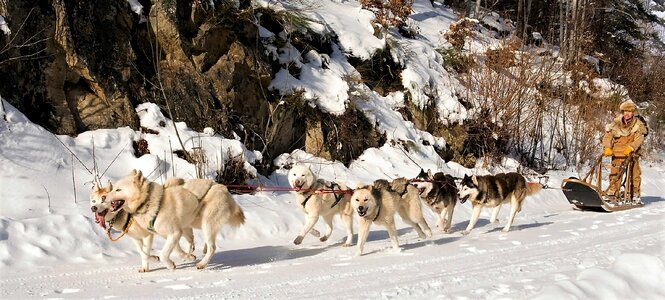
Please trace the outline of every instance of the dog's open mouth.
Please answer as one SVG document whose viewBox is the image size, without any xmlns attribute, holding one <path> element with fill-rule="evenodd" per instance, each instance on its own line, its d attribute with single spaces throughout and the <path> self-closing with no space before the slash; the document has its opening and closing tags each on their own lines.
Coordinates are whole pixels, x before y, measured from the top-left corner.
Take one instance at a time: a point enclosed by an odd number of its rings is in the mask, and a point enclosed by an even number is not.
<svg viewBox="0 0 665 300">
<path fill-rule="evenodd" d="M 111 207 L 112 207 L 114 212 L 118 210 L 124 205 L 125 201 L 126 200 L 113 200 L 111 203 Z"/>
<path fill-rule="evenodd" d="M 304 184 L 304 183 L 299 185 L 295 184 L 293 186 L 295 187 L 293 187 L 295 191 L 299 191 L 303 189 L 302 188 Z"/>
<path fill-rule="evenodd" d="M 465 195 L 465 196 L 460 198 L 460 203 L 464 203 L 468 200 L 469 196 L 470 195 Z"/>
<path fill-rule="evenodd" d="M 358 207 L 357 210 L 357 212 L 360 217 L 364 217 L 367 213 L 368 209 L 368 207 Z"/>
<path fill-rule="evenodd" d="M 103 229 L 106 229 L 105 215 L 108 213 L 108 209 L 103 210 L 103 211 L 95 213 L 95 222 L 100 225 Z"/>
</svg>

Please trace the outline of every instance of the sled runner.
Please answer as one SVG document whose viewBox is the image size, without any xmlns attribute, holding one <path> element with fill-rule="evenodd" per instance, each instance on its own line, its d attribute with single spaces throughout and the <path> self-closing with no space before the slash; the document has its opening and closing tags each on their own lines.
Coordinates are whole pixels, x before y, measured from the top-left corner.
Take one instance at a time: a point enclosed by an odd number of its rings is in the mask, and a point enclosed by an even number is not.
<svg viewBox="0 0 665 300">
<path fill-rule="evenodd" d="M 608 195 L 607 189 L 602 190 L 602 162 L 603 156 L 601 155 L 584 179 L 580 179 L 573 177 L 563 180 L 562 185 L 562 189 L 568 201 L 578 209 L 582 210 L 603 211 L 609 212 L 613 211 L 617 211 L 644 206 L 644 203 L 634 203 L 632 200 L 633 193 L 632 180 L 632 171 L 633 159 L 632 155 L 627 158 L 621 166 L 618 175 L 619 180 L 621 180 L 622 184 L 617 194 Z M 596 175 L 594 184 L 594 179 L 592 175 Z"/>
</svg>

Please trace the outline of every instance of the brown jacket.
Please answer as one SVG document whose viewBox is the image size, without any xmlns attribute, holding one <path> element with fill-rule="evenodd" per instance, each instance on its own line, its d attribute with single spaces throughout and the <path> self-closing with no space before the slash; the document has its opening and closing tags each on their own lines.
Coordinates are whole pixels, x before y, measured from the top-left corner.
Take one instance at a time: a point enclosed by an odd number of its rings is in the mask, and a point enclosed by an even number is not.
<svg viewBox="0 0 665 300">
<path fill-rule="evenodd" d="M 610 148 L 614 151 L 614 156 L 624 156 L 623 152 L 627 146 L 631 146 L 638 155 L 642 155 L 643 151 L 640 147 L 644 141 L 645 134 L 647 133 L 646 125 L 635 115 L 628 124 L 623 124 L 621 115 L 612 121 L 611 123 L 606 125 L 605 130 L 606 132 L 602 140 L 602 144 L 604 148 Z"/>
</svg>

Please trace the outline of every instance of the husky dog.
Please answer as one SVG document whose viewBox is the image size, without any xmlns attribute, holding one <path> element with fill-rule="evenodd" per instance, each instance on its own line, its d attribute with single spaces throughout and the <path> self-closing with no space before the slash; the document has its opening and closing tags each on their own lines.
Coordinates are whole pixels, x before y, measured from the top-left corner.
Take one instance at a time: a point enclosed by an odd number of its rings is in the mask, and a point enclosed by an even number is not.
<svg viewBox="0 0 665 300">
<path fill-rule="evenodd" d="M 351 198 L 351 204 L 360 217 L 360 224 L 358 242 L 357 255 L 362 255 L 365 243 L 372 223 L 376 223 L 385 226 L 389 234 L 394 249 L 400 251 L 394 217 L 395 212 L 398 212 L 404 222 L 412 226 L 418 233 L 419 237 L 424 238 L 426 236 L 422 229 L 418 226 L 417 222 L 422 219 L 422 212 L 419 205 L 413 205 L 413 200 L 407 200 L 402 198 L 400 194 L 392 190 L 391 184 L 385 180 L 376 180 L 372 186 L 366 186 L 356 189 Z M 429 237 L 431 232 L 426 224 L 423 227 L 427 228 Z M 417 191 L 412 187 L 416 196 L 417 198 Z M 415 216 L 414 220 L 410 218 Z"/>
<path fill-rule="evenodd" d="M 469 199 L 473 206 L 472 215 L 469 224 L 462 234 L 466 235 L 472 230 L 479 217 L 482 207 L 493 207 L 492 214 L 490 220 L 491 224 L 497 222 L 498 213 L 503 203 L 511 202 L 511 212 L 507 223 L 502 231 L 508 232 L 514 220 L 516 213 L 520 211 L 525 197 L 536 193 L 542 189 L 542 185 L 538 183 L 527 183 L 526 179 L 520 174 L 512 172 L 510 173 L 501 173 L 494 175 L 478 176 L 474 175 L 470 177 L 466 174 L 461 183 L 461 188 L 458 194 L 462 203 Z"/>
<path fill-rule="evenodd" d="M 344 192 L 347 190 L 346 185 L 328 182 L 322 179 L 317 179 L 308 166 L 302 165 L 295 165 L 290 170 L 288 176 L 289 185 L 296 190 L 296 205 L 301 208 L 304 213 L 306 218 L 305 225 L 294 241 L 296 245 L 300 244 L 307 232 L 319 238 L 320 232 L 312 228 L 321 216 L 327 225 L 327 230 L 324 236 L 320 237 L 320 241 L 325 241 L 331 236 L 333 228 L 333 217 L 338 214 L 342 217 L 347 229 L 347 237 L 343 246 L 346 247 L 353 245 L 353 210 L 350 204 L 350 194 Z M 320 193 L 321 189 L 333 190 L 332 192 Z M 334 190 L 339 190 L 339 193 L 335 193 Z"/>
<path fill-rule="evenodd" d="M 91 211 L 95 214 L 95 220 L 103 229 L 107 229 L 107 222 L 110 228 L 125 232 L 132 239 L 142 259 L 142 265 L 138 272 L 149 272 L 148 262 L 159 262 L 159 257 L 150 255 L 153 239 L 153 234 L 139 225 L 134 223 L 130 223 L 131 216 L 126 212 L 122 210 L 116 211 L 111 210 L 110 201 L 107 201 L 107 194 L 114 188 L 110 180 L 107 187 L 100 187 L 95 181 L 90 196 Z M 186 253 L 181 249 L 179 244 L 176 244 L 175 249 L 176 253 L 183 259 L 189 261 L 193 261 L 197 258 L 192 254 L 194 250 L 193 232 L 191 228 L 182 233 L 189 244 L 189 251 Z M 181 185 L 185 182 L 179 178 L 173 178 L 166 181 L 164 188 L 177 185 Z"/>
<path fill-rule="evenodd" d="M 414 182 L 413 184 L 418 188 L 421 197 L 429 208 L 437 215 L 437 225 L 444 233 L 451 233 L 451 225 L 453 213 L 457 199 L 458 190 L 453 177 L 442 172 L 438 172 L 433 175 L 429 169 L 427 174 L 425 174 L 425 179 L 430 180 L 426 182 Z"/>
<path fill-rule="evenodd" d="M 413 227 L 417 232 L 420 238 L 431 237 L 432 233 L 422 213 L 421 198 L 417 187 L 413 185 L 405 178 L 396 178 L 390 184 L 390 189 L 403 197 L 398 210 L 399 215 L 405 222 Z"/>
<path fill-rule="evenodd" d="M 114 211 L 123 210 L 131 214 L 137 224 L 161 236 L 166 237 L 166 241 L 160 255 L 160 260 L 166 264 L 168 269 L 175 269 L 175 265 L 169 257 L 182 234 L 190 228 L 201 228 L 205 241 L 205 256 L 195 265 L 199 269 L 205 268 L 217 248 L 215 242 L 217 234 L 223 225 L 229 225 L 235 227 L 244 224 L 245 218 L 243 211 L 233 199 L 225 186 L 206 179 L 195 179 L 189 180 L 182 185 L 173 186 L 165 189 L 162 185 L 147 180 L 140 171 L 133 170 L 129 175 L 116 182 L 113 190 L 106 195 L 109 200 Z"/>
</svg>

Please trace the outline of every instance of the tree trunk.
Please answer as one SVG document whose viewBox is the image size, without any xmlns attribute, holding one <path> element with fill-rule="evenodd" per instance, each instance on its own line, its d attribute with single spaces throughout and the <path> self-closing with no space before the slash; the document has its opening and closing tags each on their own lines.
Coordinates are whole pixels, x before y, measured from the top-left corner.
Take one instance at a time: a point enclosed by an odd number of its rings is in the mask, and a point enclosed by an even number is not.
<svg viewBox="0 0 665 300">
<path fill-rule="evenodd" d="M 518 0 L 517 22 L 517 35 L 520 39 L 524 39 L 524 35 L 523 28 L 525 27 L 524 22 L 523 14 L 524 8 L 524 0 Z"/>
<path fill-rule="evenodd" d="M 528 29 L 527 29 L 529 21 L 529 14 L 530 16 L 532 0 L 527 0 L 527 3 L 525 12 L 523 16 L 523 35 L 526 37 L 528 37 Z"/>
<path fill-rule="evenodd" d="M 480 8 L 481 4 L 481 0 L 476 0 L 475 8 L 474 13 L 474 18 L 478 18 L 480 14 L 479 13 Z"/>
</svg>

